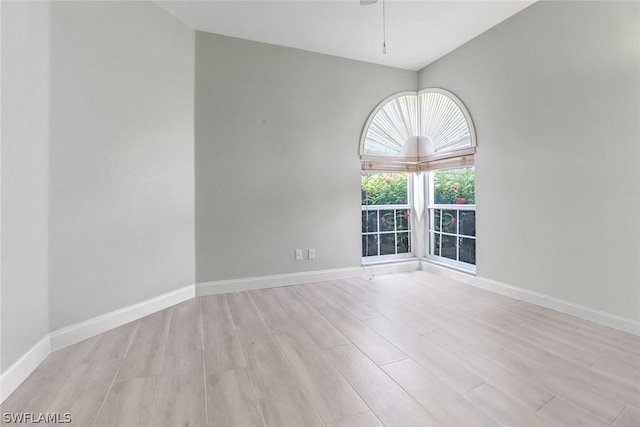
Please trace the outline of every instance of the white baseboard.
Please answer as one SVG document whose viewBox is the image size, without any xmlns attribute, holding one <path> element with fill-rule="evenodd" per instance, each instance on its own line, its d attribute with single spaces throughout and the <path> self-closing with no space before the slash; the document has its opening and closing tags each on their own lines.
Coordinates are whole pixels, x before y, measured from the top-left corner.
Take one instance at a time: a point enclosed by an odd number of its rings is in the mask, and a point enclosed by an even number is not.
<svg viewBox="0 0 640 427">
<path fill-rule="evenodd" d="M 47 335 L 26 352 L 21 358 L 14 363 L 4 372 L 0 376 L 0 403 L 2 403 L 42 362 L 51 353 L 50 340 L 49 334 Z"/>
<path fill-rule="evenodd" d="M 406 260 L 374 264 L 370 264 L 362 266 L 363 272 L 359 277 L 363 278 L 370 279 L 378 275 L 383 275 L 417 271 L 421 269 L 421 263 L 419 259 L 412 258 Z"/>
<path fill-rule="evenodd" d="M 251 290 L 313 283 L 317 282 L 360 277 L 369 278 L 376 275 L 415 271 L 420 268 L 420 261 L 414 258 L 410 260 L 336 269 L 331 269 L 303 272 L 275 275 L 215 281 L 196 283 L 196 295 L 199 296 Z"/>
<path fill-rule="evenodd" d="M 36 344 L 7 370 L 0 375 L 0 403 L 5 400 L 37 367 L 51 352 L 76 343 L 197 296 L 310 283 L 349 278 L 371 278 L 378 275 L 407 272 L 422 270 L 444 276 L 469 285 L 481 288 L 523 301 L 551 309 L 636 335 L 640 335 L 640 322 L 605 312 L 492 280 L 471 275 L 439 266 L 424 260 L 411 259 L 406 261 L 334 269 L 198 283 L 150 299 L 62 329 L 52 332 Z"/>
<path fill-rule="evenodd" d="M 413 259 L 408 261 L 348 268 L 316 271 L 299 273 L 202 283 L 195 285 L 190 285 L 91 319 L 51 332 L 34 346 L 0 376 L 0 403 L 16 389 L 51 352 L 79 342 L 190 299 L 200 295 L 309 283 L 320 281 L 359 277 L 372 277 L 377 274 L 389 274 L 399 272 L 414 271 L 420 268 L 420 261 Z"/>
<path fill-rule="evenodd" d="M 4 372 L 0 376 L 0 403 L 4 401 L 38 366 L 51 352 L 92 337 L 112 329 L 195 297 L 195 285 L 190 285 L 179 289 L 106 314 L 53 332 L 47 335 Z"/>
<path fill-rule="evenodd" d="M 421 259 L 421 270 L 444 276 L 466 284 L 484 289 L 529 303 L 547 308 L 609 327 L 640 336 L 640 322 L 638 321 L 564 300 L 489 279 L 471 275 L 443 267 Z"/>
<path fill-rule="evenodd" d="M 51 346 L 51 350 L 54 351 L 79 342 L 143 317 L 195 297 L 195 285 L 190 285 L 179 289 L 103 315 L 60 329 L 50 333 Z"/>
</svg>

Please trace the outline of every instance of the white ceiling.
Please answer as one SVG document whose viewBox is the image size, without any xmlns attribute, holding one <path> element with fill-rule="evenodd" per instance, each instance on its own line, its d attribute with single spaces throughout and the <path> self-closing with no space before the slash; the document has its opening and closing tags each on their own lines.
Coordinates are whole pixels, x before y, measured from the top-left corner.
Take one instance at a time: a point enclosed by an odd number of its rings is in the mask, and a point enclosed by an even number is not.
<svg viewBox="0 0 640 427">
<path fill-rule="evenodd" d="M 157 1 L 159 5 L 194 29 L 224 35 L 354 59 L 412 70 L 418 70 L 528 6 L 536 0 L 520 1 L 415 1 L 386 0 L 386 24 L 387 54 L 382 54 L 382 0 L 373 5 L 361 6 L 358 0 L 328 1 L 306 1 L 302 0 L 286 1 L 215 1 Z"/>
</svg>

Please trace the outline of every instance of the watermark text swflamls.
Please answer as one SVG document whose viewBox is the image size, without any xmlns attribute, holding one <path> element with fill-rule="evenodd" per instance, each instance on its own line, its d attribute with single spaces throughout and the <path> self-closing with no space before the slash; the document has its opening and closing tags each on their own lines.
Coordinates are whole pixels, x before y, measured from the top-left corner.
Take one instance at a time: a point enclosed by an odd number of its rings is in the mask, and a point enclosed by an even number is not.
<svg viewBox="0 0 640 427">
<path fill-rule="evenodd" d="M 45 412 L 37 413 L 29 412 L 8 412 L 3 414 L 3 424 L 16 424 L 37 423 L 41 423 L 45 424 L 50 423 L 71 423 L 71 413 Z"/>
</svg>

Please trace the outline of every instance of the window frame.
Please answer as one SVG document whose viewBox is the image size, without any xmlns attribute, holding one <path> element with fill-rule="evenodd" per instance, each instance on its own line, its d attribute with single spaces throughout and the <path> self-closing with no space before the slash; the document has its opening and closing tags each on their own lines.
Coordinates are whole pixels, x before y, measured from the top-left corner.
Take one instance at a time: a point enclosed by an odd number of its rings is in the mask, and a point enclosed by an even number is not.
<svg viewBox="0 0 640 427">
<path fill-rule="evenodd" d="M 433 263 L 474 275 L 476 274 L 477 258 L 475 264 L 468 263 L 460 260 L 460 238 L 470 239 L 476 241 L 476 255 L 477 253 L 477 233 L 473 236 L 460 234 L 460 211 L 472 211 L 476 216 L 477 222 L 477 213 L 476 204 L 437 204 L 433 203 L 433 177 L 439 170 L 424 173 L 425 203 L 425 224 L 424 228 L 426 247 L 425 259 Z M 436 234 L 456 237 L 456 260 L 439 255 L 436 255 L 434 250 L 435 238 Z M 433 225 L 436 210 L 451 210 L 456 211 L 456 233 L 444 232 L 442 226 L 442 213 L 440 217 L 440 231 L 436 231 Z M 463 167 L 452 169 L 463 169 Z M 475 173 L 474 175 L 474 186 L 475 184 Z"/>
<path fill-rule="evenodd" d="M 378 255 L 380 252 L 380 235 L 389 234 L 407 233 L 409 240 L 409 251 L 405 253 L 397 253 L 397 241 L 395 247 L 396 253 L 392 254 L 365 256 L 361 256 L 361 261 L 363 265 L 410 259 L 415 258 L 415 230 L 414 217 L 415 211 L 414 207 L 413 186 L 414 174 L 407 172 L 392 172 L 364 171 L 360 173 L 376 173 L 403 174 L 407 176 L 407 204 L 373 205 L 361 205 L 361 212 L 374 212 L 378 211 L 377 217 L 378 227 L 375 232 L 368 232 L 362 231 L 362 222 L 360 231 L 361 240 L 366 235 L 373 235 L 378 236 L 377 242 L 378 246 Z M 379 212 L 385 210 L 409 210 L 408 230 L 398 230 L 395 221 L 396 216 L 394 213 L 394 229 L 391 231 L 380 231 L 379 224 Z M 364 249 L 361 243 L 361 254 Z"/>
</svg>

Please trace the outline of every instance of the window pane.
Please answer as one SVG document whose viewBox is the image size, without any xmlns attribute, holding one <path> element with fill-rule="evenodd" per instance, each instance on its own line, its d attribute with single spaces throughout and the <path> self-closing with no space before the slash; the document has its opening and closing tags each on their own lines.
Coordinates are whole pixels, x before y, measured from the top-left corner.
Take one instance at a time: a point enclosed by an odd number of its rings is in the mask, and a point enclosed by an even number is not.
<svg viewBox="0 0 640 427">
<path fill-rule="evenodd" d="M 459 219 L 460 223 L 459 225 L 460 235 L 475 236 L 475 211 L 459 211 Z"/>
<path fill-rule="evenodd" d="M 453 210 L 443 210 L 442 215 L 442 231 L 448 233 L 453 233 L 453 234 L 457 233 L 457 211 Z"/>
<path fill-rule="evenodd" d="M 435 204 L 475 204 L 475 191 L 474 168 L 461 168 L 463 169 L 444 170 L 433 173 L 434 201 Z"/>
<path fill-rule="evenodd" d="M 476 213 L 474 207 L 470 207 L 471 210 L 460 210 L 461 205 L 475 205 L 475 197 L 474 168 L 464 168 L 438 171 L 429 173 L 428 178 L 429 192 L 428 204 L 443 205 L 443 209 L 429 209 L 429 235 L 430 239 L 429 250 L 430 255 L 447 258 L 457 262 L 475 265 Z"/>
<path fill-rule="evenodd" d="M 366 235 L 362 237 L 362 257 L 369 256 L 378 256 L 378 247 L 376 237 L 375 235 Z"/>
<path fill-rule="evenodd" d="M 403 232 L 405 233 L 397 233 L 397 253 L 409 253 L 410 251 L 410 237 L 408 232 Z"/>
<path fill-rule="evenodd" d="M 377 225 L 378 224 L 377 217 L 377 211 L 362 211 L 362 233 L 371 232 L 378 232 Z"/>
<path fill-rule="evenodd" d="M 435 209 L 434 212 L 434 230 L 437 231 L 442 231 L 441 228 L 441 220 L 442 210 L 438 209 Z"/>
<path fill-rule="evenodd" d="M 476 265 L 476 250 L 475 239 L 460 238 L 460 261 Z"/>
<path fill-rule="evenodd" d="M 380 213 L 380 222 L 379 220 L 380 231 L 395 231 L 394 224 L 394 210 L 381 210 Z"/>
<path fill-rule="evenodd" d="M 440 256 L 440 247 L 441 235 L 438 233 L 432 233 L 433 249 L 433 254 L 439 256 Z"/>
<path fill-rule="evenodd" d="M 386 234 L 380 234 L 380 255 L 395 254 L 395 233 L 390 233 Z"/>
<path fill-rule="evenodd" d="M 457 237 L 454 236 L 442 235 L 441 240 L 442 238 L 442 243 L 441 252 L 440 256 L 448 258 L 455 260 L 457 259 L 456 248 L 456 243 Z"/>
<path fill-rule="evenodd" d="M 379 205 L 404 204 L 408 204 L 408 175 L 404 174 L 380 173 L 362 173 L 361 178 L 361 197 L 362 205 Z"/>
<path fill-rule="evenodd" d="M 409 205 L 409 193 L 408 184 L 410 180 L 408 174 L 396 173 L 374 173 L 366 172 L 361 174 L 361 199 L 364 210 L 361 214 L 362 227 L 362 249 L 363 257 L 394 255 L 398 253 L 411 253 L 411 208 L 405 209 L 397 209 L 392 205 Z M 376 210 L 368 210 L 372 208 Z"/>
<path fill-rule="evenodd" d="M 410 212 L 407 208 L 407 210 L 403 209 L 404 210 L 396 210 L 396 230 L 409 230 Z"/>
</svg>

